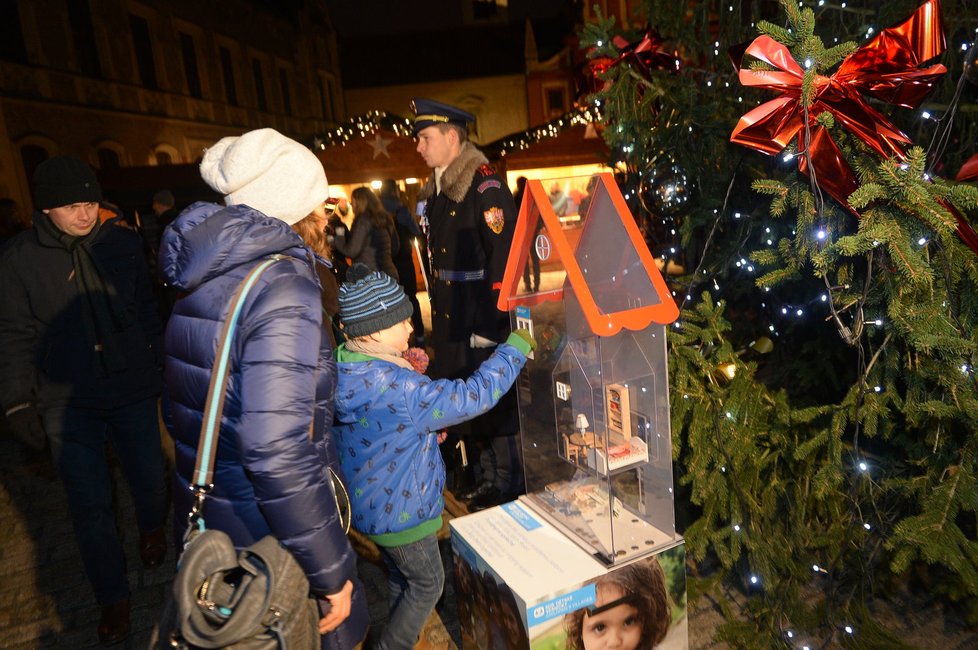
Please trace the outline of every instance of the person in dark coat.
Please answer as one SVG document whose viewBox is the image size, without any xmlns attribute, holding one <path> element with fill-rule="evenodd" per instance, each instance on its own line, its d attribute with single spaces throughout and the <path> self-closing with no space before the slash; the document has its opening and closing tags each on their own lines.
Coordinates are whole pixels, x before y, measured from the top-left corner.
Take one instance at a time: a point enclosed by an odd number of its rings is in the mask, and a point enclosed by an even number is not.
<svg viewBox="0 0 978 650">
<path fill-rule="evenodd" d="M 291 226 L 317 210 L 324 221 L 328 185 L 322 165 L 309 149 L 271 129 L 261 129 L 222 139 L 206 151 L 199 169 L 206 183 L 225 196 L 225 206 L 199 202 L 187 207 L 163 234 L 158 267 L 164 280 L 188 294 L 177 301 L 166 329 L 164 420 L 175 443 L 177 487 L 190 485 L 204 404 L 222 327 L 233 295 L 248 272 L 270 256 L 281 256 L 259 276 L 244 305 L 231 355 L 228 387 L 215 466 L 214 486 L 203 507 L 207 527 L 225 531 L 239 550 L 271 533 L 288 549 L 305 572 L 324 613 L 319 626 L 323 649 L 348 650 L 365 638 L 367 615 L 364 591 L 357 577 L 356 556 L 348 542 L 328 472 L 339 469 L 331 433 L 336 369 L 328 336 L 324 334 L 321 292 L 311 253 Z M 183 535 L 194 495 L 187 489 L 174 491 L 176 534 Z"/>
<path fill-rule="evenodd" d="M 430 369 L 435 378 L 461 378 L 469 376 L 491 353 L 494 346 L 506 340 L 510 330 L 508 314 L 497 309 L 500 286 L 514 233 L 517 211 L 505 179 L 498 175 L 481 152 L 467 141 L 467 126 L 475 117 L 463 110 L 431 100 L 418 98 L 411 103 L 415 114 L 413 130 L 418 140 L 417 149 L 433 172 L 418 196 L 424 203 L 422 226 L 426 231 L 431 267 L 430 295 L 432 328 L 429 342 L 434 354 Z M 517 436 L 518 420 L 515 391 L 511 388 L 494 409 L 451 432 L 468 441 L 468 448 L 480 443 L 481 478 L 476 488 L 459 496 L 472 502 L 469 508 L 480 509 L 511 499 L 523 489 Z"/>
<path fill-rule="evenodd" d="M 416 221 L 402 201 L 395 180 L 389 179 L 382 183 L 379 196 L 384 208 L 394 217 L 394 222 L 400 246 L 393 256 L 393 263 L 397 270 L 399 281 L 413 307 L 411 319 L 413 330 L 413 345 L 423 348 L 426 344 L 421 306 L 417 297 L 418 287 L 414 258 L 420 247 L 416 245 L 422 234 Z"/>
<path fill-rule="evenodd" d="M 18 233 L 29 228 L 31 224 L 24 216 L 17 202 L 10 198 L 4 197 L 0 199 L 0 249 L 10 239 Z"/>
<path fill-rule="evenodd" d="M 392 215 L 387 212 L 376 195 L 368 187 L 361 187 L 353 190 L 350 201 L 355 215 L 351 228 L 347 229 L 341 225 L 333 228 L 333 237 L 329 242 L 336 253 L 351 260 L 351 263 L 360 263 L 375 271 L 381 271 L 398 281 L 398 274 L 393 262 L 393 255 L 399 248 L 399 242 Z"/>
<path fill-rule="evenodd" d="M 110 444 L 132 492 L 140 535 L 140 556 L 146 567 L 160 566 L 165 555 L 166 486 L 156 402 L 160 391 L 161 331 L 139 234 L 129 229 L 101 223 L 99 216 L 100 189 L 93 170 L 81 159 L 60 155 L 39 164 L 31 180 L 36 210 L 32 228 L 13 237 L 0 257 L 0 399 L 10 427 L 21 440 L 37 448 L 49 443 L 51 456 L 65 486 L 69 512 L 84 567 L 102 611 L 97 631 L 100 642 L 109 646 L 129 636 L 129 588 L 124 554 L 113 511 L 113 482 L 105 445 Z"/>
</svg>

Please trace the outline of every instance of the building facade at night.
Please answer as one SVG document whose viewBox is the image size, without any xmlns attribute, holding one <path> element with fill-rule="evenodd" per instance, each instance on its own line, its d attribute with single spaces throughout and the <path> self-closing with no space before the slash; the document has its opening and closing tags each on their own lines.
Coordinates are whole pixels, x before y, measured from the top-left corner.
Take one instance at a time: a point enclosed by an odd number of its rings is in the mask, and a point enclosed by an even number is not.
<svg viewBox="0 0 978 650">
<path fill-rule="evenodd" d="M 269 126 L 300 140 L 346 117 L 335 34 L 324 0 L 173 0 L 165 2 L 126 0 L 11 0 L 0 3 L 0 143 L 0 195 L 14 198 L 28 212 L 31 207 L 29 180 L 34 168 L 46 158 L 63 153 L 79 156 L 102 172 L 120 167 L 190 163 L 199 158 L 203 149 L 222 137 Z"/>
</svg>

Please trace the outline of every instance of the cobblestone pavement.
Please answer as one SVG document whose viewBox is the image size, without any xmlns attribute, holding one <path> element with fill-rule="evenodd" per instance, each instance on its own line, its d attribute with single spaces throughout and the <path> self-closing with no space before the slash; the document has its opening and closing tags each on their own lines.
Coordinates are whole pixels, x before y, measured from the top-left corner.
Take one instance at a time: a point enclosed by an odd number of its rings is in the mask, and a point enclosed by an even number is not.
<svg viewBox="0 0 978 650">
<path fill-rule="evenodd" d="M 62 486 L 47 455 L 29 452 L 4 431 L 0 431 L 0 648 L 14 650 L 52 649 L 73 650 L 100 648 L 96 632 L 100 611 L 84 574 L 72 532 Z M 123 650 L 146 648 L 153 628 L 158 619 L 175 570 L 172 547 L 163 566 L 155 569 L 144 569 L 138 557 L 138 532 L 128 491 L 120 473 L 115 470 L 117 519 L 124 542 L 132 596 L 132 636 L 125 642 L 113 647 Z M 430 618 L 424 636 L 429 648 L 455 649 L 458 632 L 451 583 L 448 579 L 447 593 L 439 607 L 439 615 Z M 386 580 L 383 569 L 376 563 L 361 559 L 360 574 L 367 588 L 372 627 L 379 628 L 386 617 Z M 451 551 L 443 544 L 446 562 Z"/>
</svg>

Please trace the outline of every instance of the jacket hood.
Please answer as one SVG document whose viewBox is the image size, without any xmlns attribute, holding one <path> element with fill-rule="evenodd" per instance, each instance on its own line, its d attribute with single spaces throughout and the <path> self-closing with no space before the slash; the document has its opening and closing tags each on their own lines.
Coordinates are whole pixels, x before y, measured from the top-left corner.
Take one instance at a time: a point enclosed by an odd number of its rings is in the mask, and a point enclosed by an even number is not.
<svg viewBox="0 0 978 650">
<path fill-rule="evenodd" d="M 159 275 L 166 283 L 183 291 L 191 291 L 205 282 L 239 266 L 276 253 L 304 259 L 308 256 L 301 237 L 284 222 L 266 215 L 246 205 L 221 206 L 217 204 L 198 202 L 185 209 L 164 232 L 159 251 Z"/>
</svg>

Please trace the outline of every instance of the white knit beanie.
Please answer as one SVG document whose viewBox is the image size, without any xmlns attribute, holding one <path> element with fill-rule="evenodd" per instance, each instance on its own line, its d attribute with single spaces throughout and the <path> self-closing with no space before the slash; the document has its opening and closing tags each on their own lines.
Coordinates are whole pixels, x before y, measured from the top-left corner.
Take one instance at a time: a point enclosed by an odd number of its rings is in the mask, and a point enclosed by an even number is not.
<svg viewBox="0 0 978 650">
<path fill-rule="evenodd" d="M 225 196 L 225 205 L 247 205 L 271 217 L 277 218 L 291 225 L 303 219 L 328 197 L 329 188 L 323 165 L 308 148 L 270 128 L 264 128 L 245 133 L 239 137 L 226 137 L 207 149 L 200 165 L 201 176 L 208 185 Z"/>
</svg>

